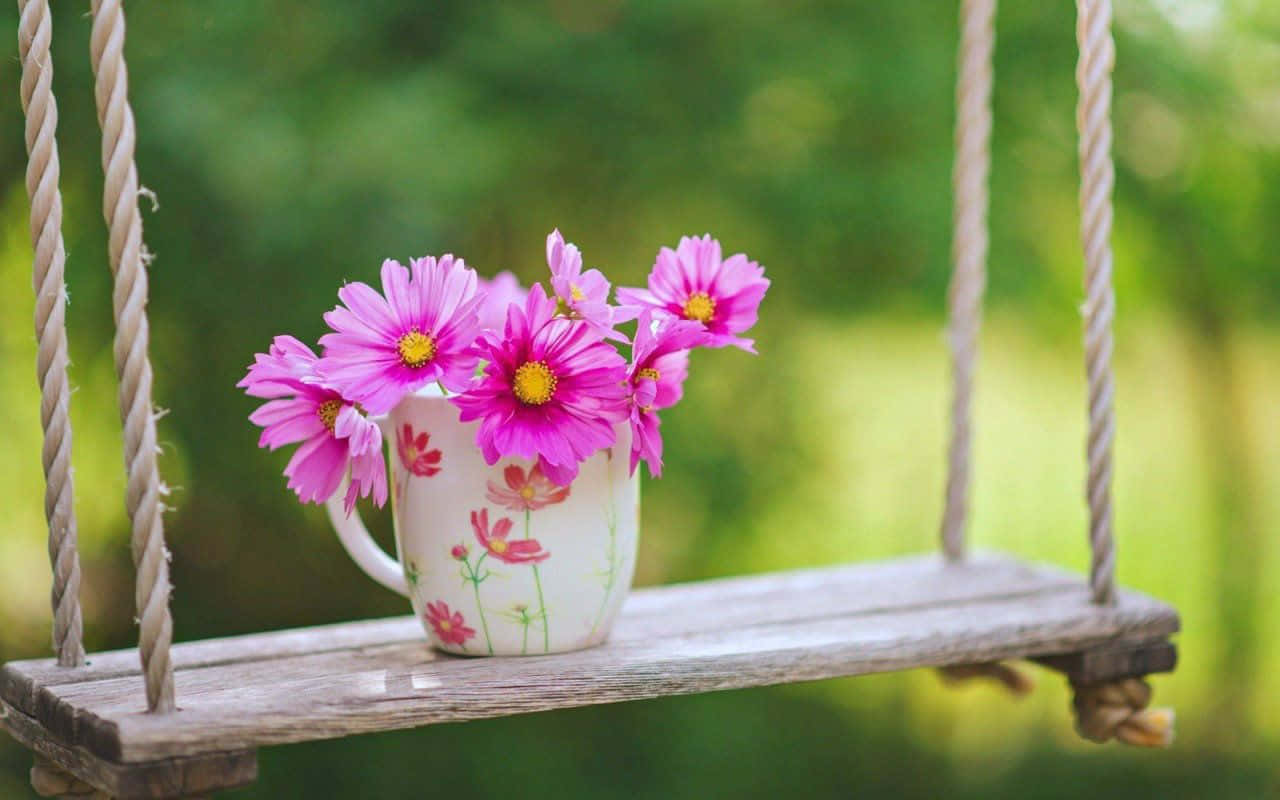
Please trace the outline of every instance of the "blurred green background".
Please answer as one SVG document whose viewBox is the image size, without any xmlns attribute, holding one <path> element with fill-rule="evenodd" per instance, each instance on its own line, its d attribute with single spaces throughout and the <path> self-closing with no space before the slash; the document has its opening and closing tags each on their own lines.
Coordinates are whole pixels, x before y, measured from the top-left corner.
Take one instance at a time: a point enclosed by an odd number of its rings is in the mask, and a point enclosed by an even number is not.
<svg viewBox="0 0 1280 800">
<path fill-rule="evenodd" d="M 128 49 L 141 179 L 161 203 L 145 213 L 152 268 L 151 318 L 165 478 L 175 487 L 168 522 L 179 639 L 402 613 L 402 601 L 373 585 L 346 558 L 317 508 L 297 505 L 279 474 L 288 456 L 258 452 L 237 382 L 252 355 L 281 331 L 314 341 L 342 280 L 373 279 L 381 259 L 454 251 L 485 273 L 512 268 L 527 282 L 543 277 L 542 236 L 557 225 L 619 284 L 642 283 L 658 246 L 704 230 L 761 261 L 774 281 L 757 333 L 760 358 L 724 351 L 698 354 L 683 406 L 664 415 L 669 469 L 646 493 L 638 583 L 649 584 L 886 556 L 934 548 L 942 494 L 948 373 L 941 332 L 947 279 L 956 10 L 951 2 L 776 0 L 543 0 L 528 3 L 298 0 L 132 1 Z M 1120 581 L 1178 604 L 1184 623 L 1178 673 L 1155 679 L 1158 701 L 1178 707 L 1179 739 L 1172 753 L 1085 745 L 1073 735 L 1062 679 L 1040 672 L 1038 692 L 1016 704 L 991 688 L 945 689 L 929 671 L 594 708 L 264 751 L 260 784 L 233 797 L 416 796 L 436 786 L 462 797 L 920 796 L 981 798 L 1280 796 L 1280 618 L 1280 492 L 1280 5 L 1264 0 L 1117 0 L 1116 17 L 1117 513 Z M 1080 255 L 1075 187 L 1073 3 L 1008 3 L 999 9 L 989 304 L 979 384 L 973 541 L 1085 570 Z M 56 3 L 54 47 L 66 216 L 77 479 L 87 641 L 95 650 L 133 644 L 132 583 L 111 356 L 110 302 L 85 4 Z M 0 660 L 49 655 L 45 540 L 14 5 L 0 11 L 11 48 L 0 67 L 0 287 L 0 382 L 9 412 L 0 469 Z M 0 797 L 27 797 L 28 755 L 0 736 Z"/>
</svg>

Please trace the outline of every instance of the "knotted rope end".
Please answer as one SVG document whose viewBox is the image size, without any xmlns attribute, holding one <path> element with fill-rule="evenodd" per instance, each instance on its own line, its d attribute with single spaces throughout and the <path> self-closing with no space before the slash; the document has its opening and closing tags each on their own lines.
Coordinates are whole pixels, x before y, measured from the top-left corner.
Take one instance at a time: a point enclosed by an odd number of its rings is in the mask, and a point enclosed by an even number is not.
<svg viewBox="0 0 1280 800">
<path fill-rule="evenodd" d="M 1167 748 L 1173 744 L 1176 715 L 1170 708 L 1147 708 L 1151 698 L 1151 688 L 1144 680 L 1129 678 L 1117 682 L 1086 686 L 1076 685 L 1073 705 L 1076 715 L 1076 729 L 1083 738 L 1100 744 L 1114 739 L 1133 746 L 1153 748 Z"/>
</svg>

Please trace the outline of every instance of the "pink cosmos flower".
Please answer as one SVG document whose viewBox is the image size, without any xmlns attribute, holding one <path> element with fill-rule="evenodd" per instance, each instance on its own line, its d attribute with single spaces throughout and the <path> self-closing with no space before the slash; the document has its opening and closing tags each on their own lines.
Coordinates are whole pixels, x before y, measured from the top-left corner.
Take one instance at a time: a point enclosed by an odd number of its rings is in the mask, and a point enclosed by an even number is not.
<svg viewBox="0 0 1280 800">
<path fill-rule="evenodd" d="M 660 422 L 657 411 L 674 406 L 681 398 L 688 369 L 689 349 L 705 343 L 708 335 L 699 321 L 677 319 L 668 317 L 655 321 L 651 312 L 646 310 L 640 318 L 633 348 L 633 364 L 628 378 L 633 394 L 630 417 L 633 436 L 630 457 L 630 469 L 633 474 L 641 458 L 647 463 L 651 476 L 656 478 L 661 476 L 663 443 L 659 430 Z"/>
<path fill-rule="evenodd" d="M 362 282 L 348 284 L 338 291 L 342 304 L 324 315 L 333 331 L 319 340 L 326 350 L 317 370 L 325 380 L 373 414 L 388 413 L 404 395 L 436 380 L 455 392 L 466 386 L 477 363 L 471 348 L 479 331 L 478 308 L 481 298 L 476 294 L 477 276 L 462 260 L 446 254 L 438 260 L 431 256 L 411 261 L 411 271 L 392 259 L 384 262 L 381 272 L 383 295 Z"/>
<path fill-rule="evenodd" d="M 547 477 L 539 464 L 535 463 L 527 472 L 518 465 L 513 464 L 506 467 L 503 474 L 506 486 L 500 486 L 491 480 L 487 482 L 486 496 L 489 501 L 514 511 L 537 511 L 549 505 L 561 503 L 569 496 L 570 490 L 569 486 L 559 486 Z"/>
<path fill-rule="evenodd" d="M 421 477 L 429 477 L 441 472 L 440 463 L 443 455 L 439 449 L 429 449 L 430 434 L 424 431 L 416 435 L 411 425 L 406 422 L 397 434 L 397 449 L 400 460 L 405 469 L 414 475 Z"/>
<path fill-rule="evenodd" d="M 266 354 L 257 354 L 244 379 L 237 384 L 250 396 L 270 399 L 250 416 L 250 421 L 264 428 L 258 445 L 274 450 L 287 444 L 302 443 L 284 470 L 289 486 L 303 502 L 323 502 L 333 495 L 350 466 L 351 482 L 344 500 L 347 513 L 351 512 L 358 497 L 372 495 L 378 506 L 386 503 L 387 483 L 379 428 L 336 391 L 319 380 L 315 374 L 317 355 L 303 343 L 291 336 L 277 336 Z"/>
<path fill-rule="evenodd" d="M 443 643 L 456 645 L 465 647 L 466 641 L 476 635 L 476 630 L 465 625 L 465 620 L 460 612 L 453 612 L 445 602 L 442 600 L 436 603 L 428 603 L 425 616 L 437 636 Z"/>
<path fill-rule="evenodd" d="M 602 341 L 600 333 L 582 321 L 554 317 L 555 305 L 540 285 L 534 285 L 524 307 L 510 307 L 503 336 L 491 331 L 483 334 L 477 349 L 488 362 L 484 372 L 461 394 L 450 399 L 461 411 L 461 421 L 481 420 L 475 440 L 491 466 L 504 457 L 540 458 L 543 473 L 565 486 L 576 476 L 580 462 L 615 442 L 614 424 L 628 418 L 626 363 L 613 347 Z"/>
<path fill-rule="evenodd" d="M 639 308 L 625 307 L 615 308 L 608 303 L 611 284 L 598 269 L 591 269 L 584 272 L 581 254 L 576 245 L 566 242 L 557 228 L 546 239 L 546 255 L 551 274 L 551 286 L 557 298 L 557 308 L 564 315 L 585 321 L 608 339 L 626 342 L 628 337 L 615 329 L 615 325 L 634 319 L 639 312 Z"/>
<path fill-rule="evenodd" d="M 505 517 L 495 522 L 491 531 L 489 527 L 487 510 L 471 511 L 471 523 L 477 539 L 490 555 L 508 564 L 540 563 L 550 557 L 550 553 L 544 550 L 536 539 L 520 539 L 509 542 L 508 538 L 513 526 L 512 520 Z"/>
<path fill-rule="evenodd" d="M 509 271 L 501 271 L 491 280 L 478 278 L 478 292 L 483 298 L 479 308 L 480 328 L 501 331 L 505 324 L 508 307 L 514 303 L 523 307 L 529 291 L 521 287 L 516 276 Z"/>
<path fill-rule="evenodd" d="M 682 237 L 676 250 L 664 247 L 660 250 L 648 280 L 648 289 L 618 289 L 618 298 L 621 303 L 650 307 L 661 314 L 700 322 L 711 336 L 705 345 L 712 347 L 735 346 L 754 354 L 754 341 L 737 335 L 750 329 L 757 322 L 759 306 L 770 284 L 761 267 L 741 253 L 722 260 L 720 243 L 708 234 L 700 238 Z"/>
</svg>

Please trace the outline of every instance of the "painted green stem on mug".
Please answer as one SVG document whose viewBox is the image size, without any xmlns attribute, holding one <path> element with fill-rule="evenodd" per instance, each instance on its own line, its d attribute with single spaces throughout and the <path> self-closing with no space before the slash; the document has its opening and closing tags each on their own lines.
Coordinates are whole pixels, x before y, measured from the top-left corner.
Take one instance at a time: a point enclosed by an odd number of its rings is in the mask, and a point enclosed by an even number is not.
<svg viewBox="0 0 1280 800">
<path fill-rule="evenodd" d="M 464 580 L 472 584 L 477 605 L 477 610 L 485 637 L 489 655 L 494 654 L 489 631 L 479 592 L 479 583 L 488 577 L 488 573 L 483 577 L 479 577 L 479 569 L 487 553 L 480 556 L 473 568 L 468 560 L 463 560 L 462 563 L 466 571 L 463 576 Z"/>
<path fill-rule="evenodd" d="M 479 616 L 486 639 L 486 643 L 490 656 L 494 653 L 486 620 L 481 601 L 477 583 L 473 583 L 473 587 Z"/>
<path fill-rule="evenodd" d="M 513 607 L 513 611 L 503 615 L 512 620 L 517 624 L 521 626 L 522 632 L 522 644 L 521 655 L 527 654 L 528 640 L 528 629 L 534 617 L 529 614 L 528 606 L 523 604 L 518 604 Z"/>
<path fill-rule="evenodd" d="M 609 541 L 606 553 L 607 567 L 604 573 L 605 580 L 603 597 L 597 614 L 589 635 L 594 635 L 603 618 L 616 580 L 617 568 L 617 550 L 616 545 L 617 513 L 613 487 L 612 463 L 607 468 L 609 492 L 609 505 L 607 511 L 608 517 Z"/>
<path fill-rule="evenodd" d="M 532 566 L 533 574 L 537 591 L 539 606 L 539 613 L 541 617 L 544 636 L 544 652 L 549 652 L 549 628 L 547 611 L 538 566 L 535 562 Z M 525 539 L 531 538 L 530 524 L 531 520 L 531 509 L 525 509 Z"/>
</svg>

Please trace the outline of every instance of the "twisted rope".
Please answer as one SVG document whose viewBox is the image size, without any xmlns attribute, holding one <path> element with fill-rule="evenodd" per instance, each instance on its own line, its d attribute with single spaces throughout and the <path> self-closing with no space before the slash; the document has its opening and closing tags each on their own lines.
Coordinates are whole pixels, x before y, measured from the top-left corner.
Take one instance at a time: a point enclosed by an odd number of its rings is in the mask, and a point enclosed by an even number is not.
<svg viewBox="0 0 1280 800">
<path fill-rule="evenodd" d="M 1093 602 L 1105 605 L 1114 602 L 1114 570 L 1113 509 L 1110 489 L 1115 425 L 1113 398 L 1114 382 L 1111 366 L 1113 343 L 1111 327 L 1115 309 L 1110 241 L 1113 215 L 1112 198 L 1114 171 L 1111 155 L 1112 133 L 1110 115 L 1112 89 L 1111 76 L 1115 55 L 1111 29 L 1111 0 L 1078 0 L 1077 36 L 1079 49 L 1077 124 L 1079 135 L 1081 225 L 1085 264 L 1084 338 L 1088 388 L 1087 497 L 1090 514 L 1089 536 L 1092 554 L 1090 581 Z"/>
<path fill-rule="evenodd" d="M 973 664 L 945 666 L 937 669 L 946 684 L 958 685 L 978 680 L 986 680 L 1001 686 L 1016 698 L 1028 695 L 1034 690 L 1035 684 L 1030 676 L 1011 665 L 1001 662 L 982 662 Z"/>
<path fill-rule="evenodd" d="M 59 666 L 83 666 L 82 619 L 79 598 L 80 578 L 71 458 L 72 430 L 69 415 L 68 361 L 65 317 L 66 295 L 64 276 L 65 252 L 61 229 L 63 207 L 59 188 L 60 166 L 56 141 L 58 113 L 52 89 L 53 70 L 50 56 L 51 18 L 47 0 L 19 0 L 19 47 L 22 70 L 20 97 L 25 120 L 25 141 L 29 159 L 26 174 L 26 187 L 31 207 L 30 230 L 33 246 L 33 284 L 36 296 L 37 374 L 41 388 L 42 462 L 46 481 L 45 512 L 48 528 L 48 547 L 53 575 L 51 598 L 53 614 L 53 642 Z"/>
<path fill-rule="evenodd" d="M 956 96 L 957 112 L 953 182 L 954 201 L 952 254 L 953 268 L 948 297 L 949 318 L 948 333 L 952 362 L 953 388 L 947 486 L 941 533 L 944 554 L 949 561 L 957 561 L 964 555 L 971 459 L 971 407 L 984 291 L 986 282 L 988 187 L 990 161 L 989 146 L 992 124 L 991 103 L 995 0 L 963 0 L 960 13 L 961 35 Z"/>
<path fill-rule="evenodd" d="M 1139 679 L 1131 678 L 1111 683 L 1089 686 L 1074 685 L 1073 709 L 1076 715 L 1076 727 L 1081 736 L 1095 742 L 1102 743 L 1114 738 L 1127 744 L 1145 747 L 1169 747 L 1173 742 L 1175 716 L 1171 709 L 1148 709 L 1151 696 L 1150 685 Z"/>
<path fill-rule="evenodd" d="M 120 0 L 92 0 L 91 54 L 98 116 L 103 135 L 102 158 L 105 174 L 104 215 L 109 226 L 109 259 L 114 278 L 113 304 L 116 327 L 114 354 L 119 383 L 119 401 L 124 427 L 124 446 L 127 475 L 126 505 L 132 522 L 132 553 L 136 571 L 135 603 L 140 623 L 139 649 L 145 678 L 148 709 L 157 713 L 174 710 L 173 672 L 170 655 L 173 628 L 168 605 L 170 590 L 168 555 L 164 542 L 161 495 L 164 491 L 158 472 L 155 418 L 151 400 L 152 372 L 148 357 L 149 329 L 146 311 L 148 280 L 145 261 L 149 261 L 142 240 L 142 227 L 137 201 L 139 189 L 134 158 L 136 128 L 127 96 L 128 82 L 124 56 L 125 22 Z"/>
</svg>

